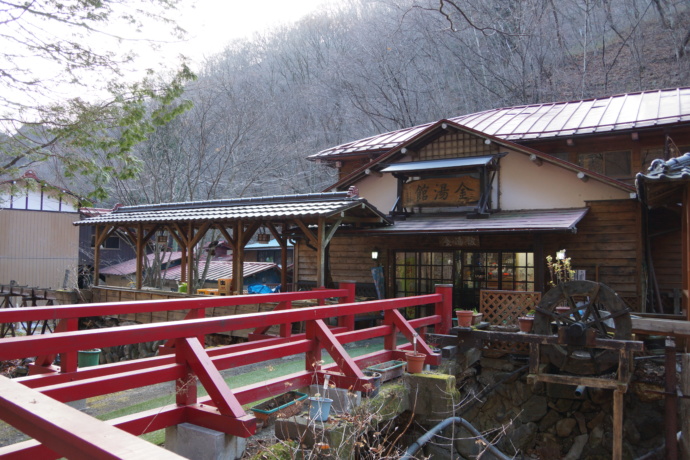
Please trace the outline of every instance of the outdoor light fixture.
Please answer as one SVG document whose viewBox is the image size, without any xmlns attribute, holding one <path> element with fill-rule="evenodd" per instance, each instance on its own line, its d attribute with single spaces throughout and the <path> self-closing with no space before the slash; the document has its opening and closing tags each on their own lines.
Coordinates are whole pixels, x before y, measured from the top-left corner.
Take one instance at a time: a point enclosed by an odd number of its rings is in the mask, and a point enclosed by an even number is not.
<svg viewBox="0 0 690 460">
<path fill-rule="evenodd" d="M 379 256 L 379 250 L 378 248 L 374 248 L 371 253 L 371 256 L 374 261 L 378 260 Z"/>
<path fill-rule="evenodd" d="M 566 257 L 566 250 L 564 249 L 557 251 L 556 256 L 557 260 L 564 260 Z"/>
</svg>

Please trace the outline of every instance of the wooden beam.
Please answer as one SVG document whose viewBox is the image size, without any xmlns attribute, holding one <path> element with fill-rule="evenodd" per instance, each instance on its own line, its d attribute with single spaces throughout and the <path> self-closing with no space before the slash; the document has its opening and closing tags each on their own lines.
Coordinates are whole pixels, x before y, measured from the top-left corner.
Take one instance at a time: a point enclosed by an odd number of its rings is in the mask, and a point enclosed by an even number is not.
<svg viewBox="0 0 690 460">
<path fill-rule="evenodd" d="M 113 459 L 130 458 L 181 459 L 182 457 L 110 425 L 27 387 L 4 377 L 0 377 L 0 411 L 3 419 L 16 428 L 41 442 L 61 456 L 73 459 Z"/>
<path fill-rule="evenodd" d="M 690 337 L 690 322 L 686 321 L 667 320 L 663 319 L 637 318 L 632 318 L 632 329 L 634 333 L 645 333 L 653 335 L 680 336 Z"/>
<path fill-rule="evenodd" d="M 313 233 L 308 227 L 306 224 L 305 224 L 300 220 L 295 220 L 296 225 L 300 228 L 307 238 L 310 244 L 315 247 L 318 247 L 318 236 Z"/>
<path fill-rule="evenodd" d="M 228 233 L 224 226 L 220 225 L 216 225 L 216 227 L 224 238 L 225 238 L 227 243 L 232 247 L 234 247 L 236 243 L 234 238 Z"/>
<path fill-rule="evenodd" d="M 213 363 L 201 344 L 197 338 L 185 338 L 177 340 L 176 347 L 176 352 L 182 354 L 190 367 L 192 368 L 211 398 L 221 415 L 230 416 L 236 419 L 242 419 L 241 425 L 246 429 L 240 436 L 247 437 L 255 433 L 256 427 L 256 422 L 254 417 L 248 418 L 246 413 L 237 399 L 226 383 L 218 370 Z"/>
</svg>

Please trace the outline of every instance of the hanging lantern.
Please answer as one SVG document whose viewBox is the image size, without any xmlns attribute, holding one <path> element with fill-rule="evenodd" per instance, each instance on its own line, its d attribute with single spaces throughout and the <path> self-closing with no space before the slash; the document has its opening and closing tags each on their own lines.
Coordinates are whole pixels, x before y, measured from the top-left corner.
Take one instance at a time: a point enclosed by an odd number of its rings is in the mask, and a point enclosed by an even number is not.
<svg viewBox="0 0 690 460">
<path fill-rule="evenodd" d="M 263 227 L 259 230 L 259 234 L 257 236 L 257 242 L 263 244 L 268 244 L 271 238 L 270 234 L 265 233 L 265 229 Z"/>
</svg>

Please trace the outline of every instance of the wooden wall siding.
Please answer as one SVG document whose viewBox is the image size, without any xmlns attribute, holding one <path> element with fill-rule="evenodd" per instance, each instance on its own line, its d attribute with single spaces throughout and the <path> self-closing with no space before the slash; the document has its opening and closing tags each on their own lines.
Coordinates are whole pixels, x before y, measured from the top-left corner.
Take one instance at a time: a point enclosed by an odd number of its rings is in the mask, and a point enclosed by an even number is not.
<svg viewBox="0 0 690 460">
<path fill-rule="evenodd" d="M 669 313 L 673 311 L 674 299 L 673 300 L 674 289 L 682 290 L 682 253 L 681 244 L 682 238 L 680 229 L 679 230 L 651 239 L 651 250 L 657 284 L 662 294 L 662 301 L 667 308 L 666 312 Z"/>
<path fill-rule="evenodd" d="M 428 144 L 419 151 L 419 154 L 414 161 L 454 158 L 470 156 L 486 155 L 498 153 L 499 150 L 497 144 L 485 144 L 483 138 L 464 132 L 451 132 Z"/>
<path fill-rule="evenodd" d="M 643 311 L 644 274 L 642 269 L 643 263 L 643 245 L 640 237 L 641 221 L 641 204 L 634 200 L 589 202 L 590 211 L 578 225 L 576 234 L 549 234 L 544 240 L 544 254 L 555 256 L 555 252 L 560 249 L 567 249 L 567 257 L 571 257 L 573 269 L 586 269 L 586 279 L 602 282 L 618 293 L 634 311 Z"/>
<path fill-rule="evenodd" d="M 71 223 L 79 219 L 77 213 L 61 213 L 2 209 L 0 213 L 0 282 L 7 284 L 13 279 L 20 285 L 36 286 L 43 288 L 62 288 L 66 268 L 71 270 L 72 281 L 76 282 L 76 273 L 78 262 L 79 229 Z"/>
<path fill-rule="evenodd" d="M 336 233 L 329 246 L 331 278 L 334 283 L 345 281 L 354 281 L 358 283 L 373 283 L 371 269 L 376 265 L 371 258 L 371 251 L 377 246 L 380 250 L 380 259 L 382 264 L 385 256 L 386 239 L 378 237 L 338 237 Z M 316 277 L 316 252 L 301 243 L 298 253 L 299 263 L 299 272 L 295 280 L 304 281 L 314 281 Z"/>
</svg>

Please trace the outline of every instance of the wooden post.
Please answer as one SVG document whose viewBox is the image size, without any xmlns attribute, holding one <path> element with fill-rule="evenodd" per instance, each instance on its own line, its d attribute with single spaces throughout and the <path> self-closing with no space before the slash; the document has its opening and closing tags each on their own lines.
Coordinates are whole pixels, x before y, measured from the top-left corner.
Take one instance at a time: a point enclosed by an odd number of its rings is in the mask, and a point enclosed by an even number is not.
<svg viewBox="0 0 690 460">
<path fill-rule="evenodd" d="M 323 217 L 319 217 L 317 235 L 317 240 L 316 283 L 316 287 L 321 287 L 325 286 L 325 240 L 324 236 L 325 232 L 325 220 Z"/>
<path fill-rule="evenodd" d="M 624 394 L 622 390 L 616 389 L 613 393 L 613 445 L 612 460 L 622 460 L 623 430 L 623 416 L 624 402 L 623 398 Z"/>
<path fill-rule="evenodd" d="M 690 354 L 686 353 L 682 355 L 681 393 L 685 397 L 681 399 L 680 408 L 682 437 L 681 448 L 681 457 L 685 460 L 690 460 L 690 399 L 687 398 L 690 396 Z"/>
<path fill-rule="evenodd" d="M 99 285 L 99 279 L 100 275 L 99 271 L 100 263 L 100 246 L 99 241 L 101 232 L 104 231 L 105 227 L 96 225 L 94 229 L 95 230 L 94 247 L 94 258 L 93 272 L 94 274 L 93 283 L 94 287 Z"/>
<path fill-rule="evenodd" d="M 690 288 L 690 205 L 690 186 L 686 185 L 685 194 L 683 198 L 682 207 L 681 243 L 682 271 L 682 306 L 686 313 L 686 319 L 690 321 L 690 311 L 688 299 L 688 291 Z"/>
<path fill-rule="evenodd" d="M 665 458 L 669 460 L 676 460 L 678 456 L 677 429 L 678 429 L 677 413 L 678 407 L 676 365 L 676 346 L 673 337 L 667 337 L 665 343 L 665 389 L 666 393 L 665 398 L 665 431 L 666 447 Z"/>
<path fill-rule="evenodd" d="M 141 223 L 137 224 L 136 237 L 135 241 L 136 243 L 136 277 L 135 286 L 137 290 L 141 290 L 143 286 L 143 257 L 147 257 L 146 256 L 144 248 L 143 235 L 143 227 Z"/>
</svg>

